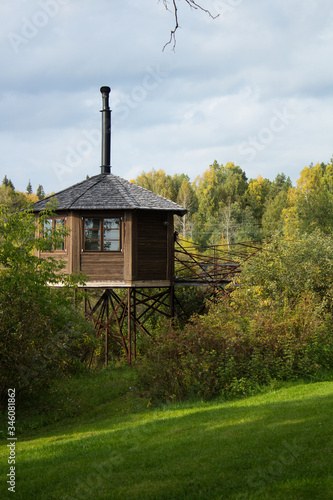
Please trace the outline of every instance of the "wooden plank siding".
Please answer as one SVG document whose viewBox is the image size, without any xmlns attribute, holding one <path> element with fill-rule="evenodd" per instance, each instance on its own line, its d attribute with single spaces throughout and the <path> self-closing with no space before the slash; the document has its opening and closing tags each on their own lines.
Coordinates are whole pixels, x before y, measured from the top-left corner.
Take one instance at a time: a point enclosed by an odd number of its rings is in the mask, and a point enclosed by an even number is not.
<svg viewBox="0 0 333 500">
<path fill-rule="evenodd" d="M 174 233 L 173 214 L 155 210 L 127 210 L 122 212 L 100 211 L 96 212 L 88 211 L 72 211 L 58 214 L 66 217 L 66 226 L 71 230 L 65 241 L 65 251 L 44 252 L 41 257 L 51 256 L 58 259 L 63 259 L 66 265 L 64 271 L 69 274 L 80 272 L 86 276 L 90 284 L 107 282 L 118 283 L 129 286 L 149 286 L 158 283 L 162 286 L 167 286 L 173 282 L 174 270 Z M 122 250 L 118 252 L 110 252 L 84 251 L 83 217 L 122 217 L 121 238 Z"/>
<path fill-rule="evenodd" d="M 82 221 L 79 214 L 76 212 L 71 211 L 68 215 L 67 220 L 67 226 L 70 230 L 70 234 L 68 238 L 69 242 L 68 241 L 69 264 L 69 273 L 76 273 L 80 272 L 80 265 L 81 243 L 81 227 Z"/>
<path fill-rule="evenodd" d="M 167 273 L 168 263 L 167 265 L 168 254 L 167 237 L 168 233 L 167 218 L 167 214 L 158 212 L 141 212 L 138 217 L 137 224 L 137 280 L 164 280 L 168 279 Z"/>
<path fill-rule="evenodd" d="M 112 281 L 122 281 L 124 278 L 124 257 L 123 253 L 91 252 L 81 252 L 81 272 L 90 278 L 90 280 L 105 281 L 109 280 Z"/>
<path fill-rule="evenodd" d="M 136 256 L 136 237 L 137 229 L 136 216 L 133 211 L 126 211 L 124 217 L 123 240 L 124 264 L 124 278 L 125 282 L 131 284 L 133 280 L 136 273 L 136 265 L 137 261 Z"/>
</svg>

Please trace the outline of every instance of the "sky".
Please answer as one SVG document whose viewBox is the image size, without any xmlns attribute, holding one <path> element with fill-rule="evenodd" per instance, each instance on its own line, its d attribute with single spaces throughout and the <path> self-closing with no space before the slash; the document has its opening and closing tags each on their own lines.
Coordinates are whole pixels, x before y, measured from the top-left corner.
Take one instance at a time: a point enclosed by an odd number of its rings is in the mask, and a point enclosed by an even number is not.
<svg viewBox="0 0 333 500">
<path fill-rule="evenodd" d="M 167 174 L 186 173 L 192 181 L 215 161 L 224 164 L 232 162 L 241 167 L 249 179 L 259 176 L 272 180 L 282 172 L 295 183 L 302 169 L 312 163 L 329 162 L 333 155 L 333 4 L 331 0 L 201 0 L 201 5 L 217 17 L 213 19 L 206 13 L 190 8 L 184 0 L 179 0 L 179 29 L 176 34 L 176 47 L 167 44 L 174 21 L 173 13 L 166 10 L 161 0 L 0 0 L 0 183 L 6 174 L 18 190 L 25 191 L 30 179 L 34 192 L 41 183 L 46 193 L 57 192 L 100 172 L 101 86 L 111 86 L 110 105 L 112 112 L 112 173 L 129 180 L 153 169 L 163 169 Z"/>
</svg>

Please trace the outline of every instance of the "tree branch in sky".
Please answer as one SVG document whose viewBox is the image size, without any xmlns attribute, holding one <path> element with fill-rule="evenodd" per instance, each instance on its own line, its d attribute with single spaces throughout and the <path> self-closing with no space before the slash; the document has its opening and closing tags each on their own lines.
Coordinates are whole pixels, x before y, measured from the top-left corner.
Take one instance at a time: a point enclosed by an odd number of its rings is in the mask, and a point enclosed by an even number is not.
<svg viewBox="0 0 333 500">
<path fill-rule="evenodd" d="M 174 14 L 174 18 L 175 22 L 174 27 L 171 31 L 169 41 L 163 46 L 163 52 L 166 46 L 172 43 L 173 45 L 172 49 L 174 50 L 176 45 L 176 32 L 179 28 L 178 13 L 178 0 L 172 0 L 172 6 L 172 10 Z M 199 4 L 194 1 L 196 0 L 185 0 L 186 2 L 191 8 L 200 10 L 208 14 L 212 19 L 216 19 L 219 15 L 214 16 L 208 9 L 206 9 Z M 169 6 L 171 0 L 163 0 L 163 3 L 166 9 L 170 11 Z"/>
</svg>

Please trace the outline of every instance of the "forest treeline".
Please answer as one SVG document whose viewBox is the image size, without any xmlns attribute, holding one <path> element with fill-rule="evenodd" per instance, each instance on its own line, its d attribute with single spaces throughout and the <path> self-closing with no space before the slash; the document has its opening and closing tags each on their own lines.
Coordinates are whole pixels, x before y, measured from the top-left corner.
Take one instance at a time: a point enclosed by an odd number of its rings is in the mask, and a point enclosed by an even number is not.
<svg viewBox="0 0 333 500">
<path fill-rule="evenodd" d="M 333 241 L 332 237 L 333 219 L 333 161 L 304 167 L 294 187 L 286 174 L 280 174 L 272 181 L 259 176 L 248 181 L 242 169 L 232 163 L 221 165 L 215 162 L 192 183 L 186 175 L 169 176 L 160 170 L 141 174 L 135 182 L 179 203 L 188 209 L 188 216 L 178 220 L 178 230 L 184 237 L 200 244 L 214 244 L 261 240 L 263 249 L 242 264 L 240 273 L 228 287 L 215 297 L 205 314 L 194 315 L 186 325 L 167 325 L 155 332 L 156 341 L 149 344 L 139 366 L 140 386 L 152 400 L 163 401 L 185 400 L 193 397 L 207 399 L 222 395 L 226 397 L 253 394 L 264 385 L 281 380 L 294 380 L 300 377 L 317 377 L 333 368 Z"/>
<path fill-rule="evenodd" d="M 209 398 L 221 395 L 243 395 L 272 380 L 286 380 L 304 376 L 316 377 L 319 371 L 333 369 L 333 182 L 333 163 L 310 165 L 302 170 L 295 187 L 285 174 L 279 174 L 273 181 L 259 177 L 248 180 L 244 171 L 233 163 L 219 164 L 215 162 L 192 182 L 185 174 L 167 175 L 163 170 L 144 172 L 132 181 L 184 206 L 189 211 L 185 217 L 176 217 L 176 228 L 180 235 L 202 245 L 262 240 L 261 251 L 242 263 L 240 274 L 230 286 L 229 293 L 223 290 L 216 294 L 212 304 L 207 306 L 206 314 L 194 315 L 185 325 L 176 317 L 171 325 L 156 312 L 150 319 L 152 336 L 158 341 L 153 342 L 137 337 L 138 356 L 136 364 L 140 386 L 151 400 L 165 401 L 195 397 Z M 15 386 L 23 398 L 34 394 L 58 379 L 84 370 L 94 348 L 103 360 L 103 343 L 96 339 L 92 324 L 85 320 L 78 307 L 82 296 L 77 289 L 85 277 L 66 275 L 61 261 L 53 258 L 39 259 L 35 251 L 48 248 L 51 242 L 43 236 L 43 221 L 53 215 L 48 211 L 40 215 L 40 236 L 35 234 L 36 221 L 32 210 L 23 210 L 45 194 L 41 191 L 34 195 L 29 181 L 25 194 L 16 191 L 11 180 L 5 177 L 0 189 L 0 403 L 6 396 L 6 387 Z M 194 302 L 193 289 L 177 290 L 177 303 Z M 52 246 L 66 234 L 67 228 L 56 228 L 50 237 Z M 122 358 L 122 354 L 110 347 L 112 360 Z M 60 280 L 64 285 L 60 288 L 49 287 Z M 76 308 L 72 302 L 75 290 Z"/>
<path fill-rule="evenodd" d="M 241 167 L 230 162 L 223 165 L 215 161 L 201 174 L 192 181 L 187 174 L 181 173 L 170 175 L 161 169 L 144 172 L 131 181 L 136 184 L 167 198 L 186 208 L 188 212 L 183 218 L 177 217 L 174 225 L 181 237 L 202 245 L 227 244 L 271 238 L 274 233 L 294 234 L 296 230 L 309 233 L 317 229 L 328 235 L 333 225 L 333 167 L 331 159 L 329 163 L 310 164 L 302 170 L 295 187 L 286 173 L 280 173 L 272 180 L 263 177 L 259 174 L 256 179 L 248 179 Z M 29 180 L 25 193 L 15 190 L 12 181 L 5 176 L 0 187 L 0 205 L 15 211 L 30 205 L 45 196 L 43 188 L 40 184 L 34 194 Z"/>
<path fill-rule="evenodd" d="M 302 170 L 295 186 L 293 186 L 290 178 L 283 173 L 277 175 L 273 181 L 259 175 L 254 179 L 248 180 L 245 172 L 238 166 L 233 163 L 220 164 L 216 160 L 192 182 L 187 174 L 168 175 L 161 169 L 142 173 L 132 182 L 174 201 L 186 208 L 189 212 L 182 218 L 177 218 L 176 228 L 182 237 L 203 245 L 231 243 L 268 239 L 277 231 L 293 234 L 296 230 L 310 232 L 317 228 L 326 233 L 330 233 L 333 223 L 333 168 L 332 163 L 311 164 Z"/>
</svg>

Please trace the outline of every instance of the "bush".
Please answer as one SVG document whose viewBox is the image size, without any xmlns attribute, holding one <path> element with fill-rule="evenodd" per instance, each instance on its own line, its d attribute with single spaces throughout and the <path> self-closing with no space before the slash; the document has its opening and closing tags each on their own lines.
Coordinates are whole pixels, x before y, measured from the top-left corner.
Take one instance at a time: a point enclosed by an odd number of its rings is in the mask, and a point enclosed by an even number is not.
<svg viewBox="0 0 333 500">
<path fill-rule="evenodd" d="M 267 384 L 273 379 L 287 380 L 314 373 L 320 368 L 329 368 L 333 366 L 333 343 L 331 315 L 323 315 L 319 306 L 313 299 L 303 298 L 293 307 L 285 306 L 283 310 L 271 304 L 257 312 L 243 306 L 241 313 L 237 307 L 223 300 L 206 315 L 195 317 L 182 331 L 165 327 L 151 344 L 146 355 L 138 365 L 140 386 L 151 399 L 164 401 L 198 398 L 208 399 L 222 394 L 226 395 L 245 394 L 259 384 Z"/>
<path fill-rule="evenodd" d="M 78 365 L 92 349 L 95 342 L 92 329 L 79 312 L 75 310 L 70 302 L 65 300 L 60 290 L 45 289 L 43 299 L 37 294 L 22 289 L 18 290 L 13 289 L 11 293 L 4 295 L 0 289 L 0 309 L 1 313 L 0 336 L 0 385 L 3 398 L 8 387 L 15 387 L 16 391 L 28 395 L 29 392 L 41 389 L 57 378 L 72 373 L 78 369 Z"/>
<path fill-rule="evenodd" d="M 49 242 L 35 235 L 36 222 L 33 214 L 29 212 L 9 213 L 2 209 L 0 216 L 0 399 L 4 399 L 10 387 L 27 394 L 48 384 L 56 378 L 74 371 L 94 344 L 93 329 L 73 306 L 73 291 L 76 283 L 71 277 L 63 274 L 61 262 L 50 259 L 40 259 L 34 253 L 34 249 L 43 249 Z M 50 283 L 56 284 L 60 281 L 63 286 L 57 289 L 50 287 Z M 63 235 L 55 233 L 50 236 L 54 241 Z M 50 217 L 49 212 L 44 217 Z"/>
</svg>

